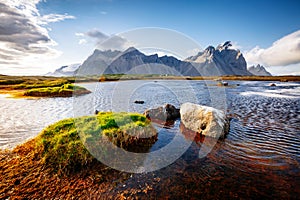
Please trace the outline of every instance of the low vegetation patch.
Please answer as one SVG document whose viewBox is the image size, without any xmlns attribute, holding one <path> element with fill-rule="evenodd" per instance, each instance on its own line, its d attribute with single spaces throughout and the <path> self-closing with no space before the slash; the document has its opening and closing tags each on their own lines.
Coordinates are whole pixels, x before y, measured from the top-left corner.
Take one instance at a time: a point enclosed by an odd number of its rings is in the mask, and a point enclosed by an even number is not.
<svg viewBox="0 0 300 200">
<path fill-rule="evenodd" d="M 99 112 L 96 117 L 90 117 L 81 119 L 83 120 L 76 121 L 76 125 L 80 131 L 80 135 L 86 145 L 90 147 L 94 147 L 98 145 L 103 145 L 105 140 L 107 139 L 115 145 L 124 149 L 131 151 L 135 151 L 133 147 L 145 147 L 147 151 L 157 139 L 157 133 L 155 129 L 151 124 L 149 120 L 143 115 L 136 113 L 121 113 L 103 112 Z M 146 150 L 141 148 L 141 152 Z M 100 131 L 101 135 L 98 135 Z"/>
<path fill-rule="evenodd" d="M 39 97 L 69 97 L 73 95 L 81 95 L 90 93 L 90 91 L 82 87 L 73 85 L 74 84 L 65 84 L 59 87 L 46 87 L 30 89 L 24 92 L 24 96 Z"/>
<path fill-rule="evenodd" d="M 108 140 L 115 145 L 119 147 L 127 150 L 135 146 L 141 146 L 149 148 L 157 139 L 157 132 L 146 117 L 137 113 L 123 113 L 101 112 L 98 115 L 75 118 L 65 119 L 47 127 L 34 139 L 15 148 L 13 152 L 30 152 L 29 155 L 22 155 L 24 158 L 28 156 L 29 161 L 25 159 L 24 162 L 32 163 L 32 160 L 38 161 L 37 163 L 59 174 L 67 174 L 81 170 L 82 168 L 98 162 L 89 152 L 86 147 L 88 145 L 97 145 L 92 148 L 96 148 L 103 143 L 103 139 Z"/>
</svg>

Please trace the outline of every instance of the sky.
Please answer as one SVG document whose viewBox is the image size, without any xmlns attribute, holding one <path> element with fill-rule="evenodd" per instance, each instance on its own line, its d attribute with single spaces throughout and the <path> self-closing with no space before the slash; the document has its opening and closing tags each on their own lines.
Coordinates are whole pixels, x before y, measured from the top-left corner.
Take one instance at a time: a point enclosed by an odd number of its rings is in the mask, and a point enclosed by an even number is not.
<svg viewBox="0 0 300 200">
<path fill-rule="evenodd" d="M 211 45 L 215 46 L 226 41 L 232 41 L 234 47 L 240 49 L 246 59 L 248 66 L 255 64 L 263 64 L 273 75 L 300 75 L 300 0 L 294 0 L 197 0 L 183 1 L 135 0 L 0 0 L 0 74 L 15 75 L 38 75 L 53 71 L 62 66 L 77 63 L 82 63 L 96 48 L 124 50 L 130 46 L 139 46 L 138 42 L 142 42 L 156 34 L 159 42 L 165 42 L 162 38 L 176 38 L 179 34 L 183 39 L 179 42 L 175 39 L 172 45 L 189 47 L 192 49 L 182 48 L 186 52 L 181 55 L 193 55 Z M 156 32 L 152 34 L 150 27 L 161 30 L 162 34 Z M 133 42 L 126 37 L 141 37 Z M 196 45 L 189 46 L 184 43 L 189 40 Z M 163 53 L 171 50 L 164 49 Z"/>
</svg>

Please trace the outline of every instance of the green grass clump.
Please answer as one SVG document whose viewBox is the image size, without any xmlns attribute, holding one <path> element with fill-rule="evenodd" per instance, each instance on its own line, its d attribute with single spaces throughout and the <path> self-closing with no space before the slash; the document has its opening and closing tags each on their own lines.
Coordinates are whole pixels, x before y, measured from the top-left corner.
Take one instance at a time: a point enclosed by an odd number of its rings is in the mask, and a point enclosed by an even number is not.
<svg viewBox="0 0 300 200">
<path fill-rule="evenodd" d="M 57 87 L 47 87 L 30 89 L 24 92 L 24 96 L 43 97 L 69 97 L 73 95 L 78 95 L 90 93 L 91 92 L 82 87 L 73 85 L 74 84 L 64 84 L 64 85 Z"/>
<path fill-rule="evenodd" d="M 79 136 L 73 119 L 67 119 L 58 122 L 48 127 L 41 132 L 36 139 L 37 148 L 42 159 L 43 163 L 57 171 L 61 173 L 69 172 L 78 170 L 86 163 L 92 163 L 93 157 L 89 153 L 82 143 Z"/>
<path fill-rule="evenodd" d="M 40 158 L 45 165 L 49 166 L 59 173 L 67 173 L 79 170 L 83 167 L 97 160 L 89 153 L 88 149 L 94 151 L 90 148 L 98 148 L 100 145 L 104 145 L 102 139 L 107 139 L 113 144 L 126 150 L 133 146 L 140 145 L 150 147 L 157 139 L 157 132 L 146 117 L 140 114 L 134 113 L 123 113 L 101 112 L 98 115 L 62 120 L 44 129 L 35 139 L 36 149 Z"/>
</svg>

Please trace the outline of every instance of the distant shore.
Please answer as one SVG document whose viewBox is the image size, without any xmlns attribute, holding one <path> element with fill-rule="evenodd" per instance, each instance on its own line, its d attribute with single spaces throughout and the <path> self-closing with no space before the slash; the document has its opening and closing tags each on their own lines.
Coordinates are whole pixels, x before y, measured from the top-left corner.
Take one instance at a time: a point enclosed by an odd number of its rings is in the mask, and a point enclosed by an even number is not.
<svg viewBox="0 0 300 200">
<path fill-rule="evenodd" d="M 134 74 L 107 74 L 98 76 L 97 75 L 87 76 L 65 77 L 36 76 L 16 76 L 0 75 L 0 89 L 5 89 L 5 86 L 9 85 L 13 85 L 20 84 L 25 82 L 48 81 L 53 81 L 57 80 L 71 82 L 69 83 L 96 82 L 108 81 L 129 80 L 225 80 L 248 81 L 271 81 L 292 82 L 296 82 L 300 81 L 300 76 L 291 76 L 293 75 L 285 76 L 240 76 L 236 75 L 216 76 L 179 76 L 167 75 L 145 74 L 136 75 Z"/>
<path fill-rule="evenodd" d="M 142 75 L 128 74 L 109 74 L 105 75 L 97 76 L 67 77 L 60 77 L 38 76 L 14 76 L 0 75 L 0 94 L 6 94 L 16 98 L 49 97 L 69 97 L 73 95 L 80 95 L 90 93 L 87 90 L 78 86 L 72 86 L 68 91 L 59 92 L 59 88 L 56 87 L 63 87 L 64 84 L 84 83 L 89 82 L 106 82 L 115 81 L 138 80 L 201 80 L 224 81 L 261 81 L 284 82 L 300 82 L 300 76 L 211 76 L 207 77 L 199 76 L 181 76 L 141 74 Z M 35 92 L 30 93 L 30 90 L 34 90 Z M 77 87 L 77 91 L 73 89 Z M 39 92 L 43 90 L 43 93 Z"/>
<path fill-rule="evenodd" d="M 25 76 L 24 77 L 20 76 L 0 76 L 0 94 L 5 94 L 15 98 L 25 98 L 48 97 L 70 97 L 74 95 L 82 95 L 90 93 L 90 91 L 80 86 L 74 85 L 74 80 L 66 78 L 44 77 L 33 76 L 29 77 Z"/>
<path fill-rule="evenodd" d="M 99 82 L 112 81 L 133 80 L 214 80 L 218 81 L 220 80 L 245 81 L 269 81 L 290 82 L 299 82 L 300 80 L 300 76 L 239 76 L 235 75 L 217 76 L 184 76 L 162 75 L 155 75 L 143 74 L 139 75 L 131 74 L 106 74 L 108 75 L 94 76 L 80 77 L 76 77 L 75 80 L 77 82 L 83 82 L 92 81 Z"/>
</svg>

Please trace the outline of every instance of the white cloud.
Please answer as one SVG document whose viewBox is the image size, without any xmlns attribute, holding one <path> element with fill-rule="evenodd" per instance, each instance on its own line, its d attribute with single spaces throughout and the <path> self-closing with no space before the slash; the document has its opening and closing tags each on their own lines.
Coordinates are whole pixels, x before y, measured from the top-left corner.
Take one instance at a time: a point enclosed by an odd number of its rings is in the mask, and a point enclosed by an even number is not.
<svg viewBox="0 0 300 200">
<path fill-rule="evenodd" d="M 300 75 L 300 63 L 296 64 L 292 64 L 287 66 L 280 66 L 266 67 L 266 68 L 271 74 L 276 75 Z"/>
<path fill-rule="evenodd" d="M 7 68 L 19 68 L 19 66 L 28 66 L 33 65 L 34 62 L 38 63 L 39 60 L 50 59 L 58 57 L 62 53 L 52 48 L 58 44 L 51 39 L 48 33 L 49 29 L 47 29 L 46 25 L 51 22 L 57 22 L 66 19 L 73 19 L 74 17 L 66 14 L 62 15 L 58 14 L 52 14 L 41 16 L 36 6 L 40 0 L 0 0 L 0 67 L 1 71 L 7 70 Z"/>
<path fill-rule="evenodd" d="M 62 21 L 66 19 L 75 19 L 75 17 L 67 14 L 48 14 L 50 15 L 45 15 L 41 17 L 39 23 L 42 24 L 46 24 L 56 22 Z"/>
<path fill-rule="evenodd" d="M 242 46 L 239 45 L 238 42 L 233 41 L 232 43 L 231 41 L 231 45 L 233 45 L 228 48 L 230 49 L 238 50 L 242 49 Z"/>
<path fill-rule="evenodd" d="M 99 41 L 100 42 L 105 40 L 109 38 L 109 36 L 108 36 L 102 32 L 96 29 L 92 29 L 94 30 L 91 30 L 85 33 L 87 34 L 84 34 Z"/>
<path fill-rule="evenodd" d="M 87 43 L 87 40 L 85 39 L 80 39 L 78 43 L 78 44 L 82 45 Z"/>
<path fill-rule="evenodd" d="M 198 54 L 198 53 L 204 51 L 202 49 L 198 48 L 193 48 L 195 49 L 188 50 L 187 53 L 189 56 L 190 58 L 190 56 L 194 56 Z"/>
<path fill-rule="evenodd" d="M 300 30 L 297 31 L 285 36 L 278 40 L 273 43 L 271 47 L 264 49 L 257 46 L 244 54 L 247 61 L 247 62 L 252 64 L 259 63 L 268 66 L 286 66 L 288 65 L 300 63 Z"/>
<path fill-rule="evenodd" d="M 75 36 L 82 37 L 86 36 L 83 34 L 85 33 L 75 33 Z"/>
<path fill-rule="evenodd" d="M 102 11 L 100 12 L 102 15 L 106 15 L 108 13 L 106 11 Z"/>
</svg>

